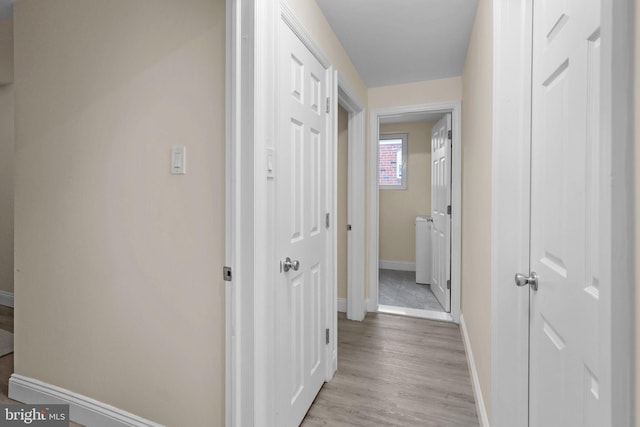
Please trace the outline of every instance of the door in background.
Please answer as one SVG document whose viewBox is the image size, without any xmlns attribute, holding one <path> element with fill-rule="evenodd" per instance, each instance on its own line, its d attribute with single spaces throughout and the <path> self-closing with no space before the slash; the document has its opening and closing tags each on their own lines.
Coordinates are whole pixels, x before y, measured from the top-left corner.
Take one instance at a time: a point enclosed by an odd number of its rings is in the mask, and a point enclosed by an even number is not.
<svg viewBox="0 0 640 427">
<path fill-rule="evenodd" d="M 446 312 L 450 312 L 451 244 L 451 163 L 452 154 L 451 137 L 451 114 L 447 114 L 432 127 L 431 161 L 432 163 L 431 196 L 432 216 L 433 220 L 432 235 L 432 277 L 431 288 L 434 294 Z"/>
<path fill-rule="evenodd" d="M 327 261 L 327 232 L 325 227 L 326 199 L 326 153 L 328 116 L 324 106 L 329 93 L 327 82 L 329 74 L 284 22 L 279 23 L 279 113 L 279 139 L 277 143 L 275 178 L 276 182 L 276 229 L 274 233 L 277 243 L 277 254 L 282 263 L 277 285 L 275 309 L 276 315 L 277 393 L 277 425 L 284 427 L 299 425 L 324 382 L 325 376 L 325 289 L 328 280 Z"/>
<path fill-rule="evenodd" d="M 600 0 L 535 0 L 534 4 L 532 116 L 530 279 L 537 272 L 537 289 L 530 285 L 530 427 L 576 426 L 603 426 L 599 399 L 601 379 L 600 375 L 598 317 L 600 301 L 599 286 L 599 187 L 600 13 Z"/>
</svg>

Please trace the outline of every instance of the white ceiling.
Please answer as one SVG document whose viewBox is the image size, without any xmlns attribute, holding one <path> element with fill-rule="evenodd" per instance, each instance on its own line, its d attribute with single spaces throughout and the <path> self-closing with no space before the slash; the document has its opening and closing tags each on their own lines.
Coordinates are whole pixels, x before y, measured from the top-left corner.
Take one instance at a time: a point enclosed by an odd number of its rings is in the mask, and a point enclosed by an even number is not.
<svg viewBox="0 0 640 427">
<path fill-rule="evenodd" d="M 461 76 L 478 0 L 315 0 L 321 9 L 368 87 L 375 87 L 457 76 Z"/>
</svg>

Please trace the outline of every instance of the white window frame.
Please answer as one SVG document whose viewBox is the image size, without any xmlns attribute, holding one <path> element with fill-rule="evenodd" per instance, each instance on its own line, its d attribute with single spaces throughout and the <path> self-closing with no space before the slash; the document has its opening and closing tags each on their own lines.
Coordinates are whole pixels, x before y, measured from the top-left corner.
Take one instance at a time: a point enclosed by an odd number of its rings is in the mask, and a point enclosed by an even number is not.
<svg viewBox="0 0 640 427">
<path fill-rule="evenodd" d="M 380 134 L 378 144 L 378 152 L 379 154 L 380 145 L 384 145 L 383 141 L 392 140 L 402 140 L 402 180 L 400 185 L 383 185 L 379 184 L 379 190 L 407 190 L 408 186 L 408 164 L 409 160 L 408 155 L 408 133 L 390 133 L 388 134 Z M 380 181 L 379 172 L 380 164 L 380 160 L 378 155 L 378 184 Z M 398 172 L 398 169 L 396 169 L 396 176 Z"/>
</svg>

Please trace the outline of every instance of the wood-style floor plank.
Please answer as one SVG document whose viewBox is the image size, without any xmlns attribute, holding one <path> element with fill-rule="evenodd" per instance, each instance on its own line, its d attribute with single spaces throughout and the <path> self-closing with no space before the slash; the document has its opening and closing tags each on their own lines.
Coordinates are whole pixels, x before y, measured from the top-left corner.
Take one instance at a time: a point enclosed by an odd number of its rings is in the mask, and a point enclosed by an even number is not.
<svg viewBox="0 0 640 427">
<path fill-rule="evenodd" d="M 380 314 L 369 314 L 364 322 L 353 322 L 346 319 L 344 315 L 339 315 L 338 350 L 338 371 L 332 381 L 325 384 L 303 422 L 302 426 L 360 427 L 383 426 L 478 426 L 475 404 L 463 345 L 458 325 L 420 319 Z M 0 403 L 17 403 L 7 398 L 7 381 L 13 370 L 13 354 L 0 358 Z M 0 329 L 13 330 L 13 309 L 0 308 Z"/>
<path fill-rule="evenodd" d="M 348 321 L 343 314 L 339 314 L 338 331 L 338 370 L 333 380 L 324 385 L 302 423 L 303 427 L 327 426 L 344 427 L 397 426 L 479 426 L 470 377 L 459 327 L 454 324 L 398 316 L 370 313 L 363 322 Z"/>
</svg>

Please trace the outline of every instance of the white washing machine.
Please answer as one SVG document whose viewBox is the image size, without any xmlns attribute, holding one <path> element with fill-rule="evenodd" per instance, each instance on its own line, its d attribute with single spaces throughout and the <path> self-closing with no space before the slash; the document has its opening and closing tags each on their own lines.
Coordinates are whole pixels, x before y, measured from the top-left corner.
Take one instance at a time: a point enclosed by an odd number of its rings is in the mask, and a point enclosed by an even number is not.
<svg viewBox="0 0 640 427">
<path fill-rule="evenodd" d="M 429 216 L 416 216 L 416 283 L 423 284 L 431 284 L 432 247 L 431 243 L 432 225 L 432 218 Z"/>
</svg>

